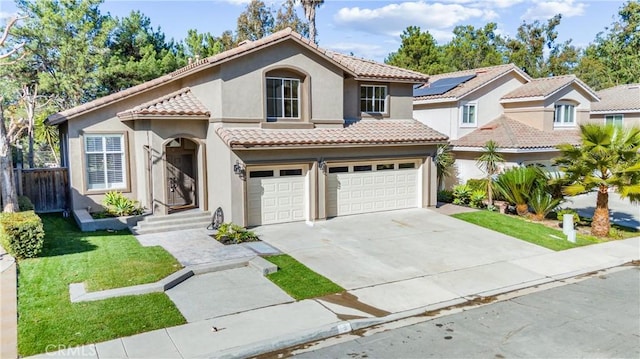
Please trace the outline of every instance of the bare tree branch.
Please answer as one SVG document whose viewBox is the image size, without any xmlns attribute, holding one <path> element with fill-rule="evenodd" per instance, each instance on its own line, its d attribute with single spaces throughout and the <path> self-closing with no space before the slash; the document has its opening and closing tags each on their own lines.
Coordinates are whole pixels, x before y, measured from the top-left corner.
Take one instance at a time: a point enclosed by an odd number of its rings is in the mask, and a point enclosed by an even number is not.
<svg viewBox="0 0 640 359">
<path fill-rule="evenodd" d="M 9 35 L 10 30 L 16 23 L 18 21 L 27 17 L 14 17 L 9 20 L 6 26 L 2 35 L 0 38 L 0 48 L 4 47 Z M 10 50 L 4 54 L 0 54 L 0 60 L 8 58 L 16 53 L 25 46 L 25 42 L 16 45 Z M 0 63 L 3 65 L 8 65 L 13 64 L 22 59 L 26 55 L 23 53 L 19 58 L 8 62 Z"/>
</svg>

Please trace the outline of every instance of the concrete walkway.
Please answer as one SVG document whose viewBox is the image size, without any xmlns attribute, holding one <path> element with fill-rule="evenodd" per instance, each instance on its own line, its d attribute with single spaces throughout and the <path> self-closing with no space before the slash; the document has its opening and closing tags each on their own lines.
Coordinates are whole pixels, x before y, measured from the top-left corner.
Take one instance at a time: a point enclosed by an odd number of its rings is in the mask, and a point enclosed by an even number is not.
<svg viewBox="0 0 640 359">
<path fill-rule="evenodd" d="M 534 286 L 555 285 L 566 279 L 640 260 L 640 237 L 557 252 L 544 250 L 532 251 L 523 256 L 504 256 L 496 262 L 464 265 L 451 270 L 398 281 L 359 288 L 345 294 L 270 306 L 217 317 L 109 341 L 37 356 L 42 358 L 59 357 L 116 358 L 155 358 L 246 357 L 341 334 L 380 324 L 435 311 L 482 297 L 496 295 Z"/>
</svg>

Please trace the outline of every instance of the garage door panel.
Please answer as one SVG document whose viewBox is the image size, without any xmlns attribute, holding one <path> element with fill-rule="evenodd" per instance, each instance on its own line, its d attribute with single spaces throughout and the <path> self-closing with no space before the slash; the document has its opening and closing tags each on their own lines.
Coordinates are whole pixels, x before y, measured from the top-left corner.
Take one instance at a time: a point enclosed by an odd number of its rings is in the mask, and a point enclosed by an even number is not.
<svg viewBox="0 0 640 359">
<path fill-rule="evenodd" d="M 298 176 L 270 177 L 253 178 L 249 178 L 248 183 L 248 201 L 248 215 L 249 225 L 261 225 L 304 220 L 305 193 L 305 176 L 302 175 Z"/>
</svg>

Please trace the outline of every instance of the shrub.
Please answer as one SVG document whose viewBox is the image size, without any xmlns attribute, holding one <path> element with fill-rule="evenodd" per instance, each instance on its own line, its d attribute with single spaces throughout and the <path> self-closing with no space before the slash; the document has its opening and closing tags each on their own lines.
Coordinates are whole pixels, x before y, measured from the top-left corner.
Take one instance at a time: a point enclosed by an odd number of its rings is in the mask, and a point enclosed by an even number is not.
<svg viewBox="0 0 640 359">
<path fill-rule="evenodd" d="M 103 202 L 106 208 L 107 212 L 115 216 L 121 216 L 138 215 L 143 213 L 144 209 L 140 206 L 139 202 L 128 198 L 120 192 L 116 191 L 106 192 Z"/>
<path fill-rule="evenodd" d="M 515 205 L 518 215 L 524 215 L 528 213 L 528 201 L 530 194 L 536 185 L 538 180 L 542 174 L 537 168 L 531 167 L 516 167 L 506 171 L 498 176 L 495 182 L 495 187 L 508 202 Z"/>
<path fill-rule="evenodd" d="M 556 212 L 557 219 L 558 221 L 563 222 L 563 218 L 564 214 L 571 214 L 574 216 L 574 220 L 576 223 L 579 219 L 579 217 L 577 211 L 573 209 L 569 208 L 564 208 L 566 209 L 562 209 Z"/>
<path fill-rule="evenodd" d="M 484 202 L 487 198 L 487 193 L 486 191 L 481 189 L 477 189 L 472 192 L 470 198 L 470 207 L 475 208 L 482 208 L 485 206 Z"/>
<path fill-rule="evenodd" d="M 467 180 L 466 184 L 472 191 L 481 190 L 486 192 L 487 188 L 487 179 L 471 179 Z"/>
<path fill-rule="evenodd" d="M 472 191 L 466 184 L 459 184 L 461 185 L 456 185 L 453 189 L 453 196 L 454 198 L 453 203 L 459 205 L 468 205 L 469 203 Z"/>
<path fill-rule="evenodd" d="M 437 199 L 439 202 L 450 203 L 452 202 L 454 198 L 453 196 L 453 192 L 449 190 L 442 190 L 437 192 Z"/>
<path fill-rule="evenodd" d="M 256 234 L 252 231 L 250 231 L 243 227 L 233 223 L 230 222 L 221 224 L 215 236 L 216 239 L 224 244 L 237 244 L 245 242 L 249 242 L 258 241 L 259 239 Z"/>
<path fill-rule="evenodd" d="M 0 242 L 7 252 L 18 259 L 35 257 L 41 252 L 44 241 L 44 231 L 41 219 L 32 211 L 12 213 L 0 213 Z"/>
<path fill-rule="evenodd" d="M 18 196 L 18 205 L 21 212 L 28 211 L 32 211 L 34 210 L 34 206 L 30 200 L 27 196 Z"/>
<path fill-rule="evenodd" d="M 529 204 L 535 214 L 533 217 L 534 220 L 540 221 L 544 219 L 546 215 L 556 209 L 563 199 L 553 198 L 552 194 L 546 192 L 546 187 L 540 185 L 537 186 L 529 197 Z"/>
</svg>

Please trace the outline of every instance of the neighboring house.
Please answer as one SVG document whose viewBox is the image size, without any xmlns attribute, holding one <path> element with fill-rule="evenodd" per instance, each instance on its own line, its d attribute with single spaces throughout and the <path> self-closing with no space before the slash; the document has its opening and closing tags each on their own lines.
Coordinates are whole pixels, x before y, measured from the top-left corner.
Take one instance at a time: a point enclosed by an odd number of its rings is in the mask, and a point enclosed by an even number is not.
<svg viewBox="0 0 640 359">
<path fill-rule="evenodd" d="M 533 79 L 514 65 L 508 64 L 432 76 L 427 83 L 414 88 L 414 117 L 425 124 L 449 136 L 456 159 L 454 176 L 446 181 L 447 187 L 475 178 L 486 176 L 476 163 L 487 141 L 492 140 L 496 142 L 500 152 L 505 159 L 505 167 L 534 164 L 542 165 L 550 169 L 553 158 L 560 154 L 555 147 L 561 143 L 579 143 L 577 124 L 588 121 L 592 101 L 599 101 L 596 93 L 573 75 Z"/>
<path fill-rule="evenodd" d="M 610 124 L 621 125 L 625 127 L 640 127 L 640 83 L 636 84 L 630 84 L 617 86 L 596 92 L 600 98 L 600 101 L 592 104 L 591 109 L 590 121 L 603 124 Z"/>
<path fill-rule="evenodd" d="M 73 209 L 99 210 L 106 191 L 117 190 L 139 201 L 156 214 L 167 214 L 190 208 L 208 210 L 223 209 L 225 220 L 248 226 L 294 221 L 310 221 L 343 215 L 404 208 L 433 206 L 436 202 L 435 173 L 431 158 L 437 144 L 447 143 L 447 137 L 412 118 L 413 85 L 427 80 L 427 75 L 323 50 L 291 30 L 287 29 L 253 42 L 245 42 L 231 50 L 193 63 L 170 74 L 51 116 L 47 121 L 60 127 L 64 165 L 69 167 Z"/>
</svg>

